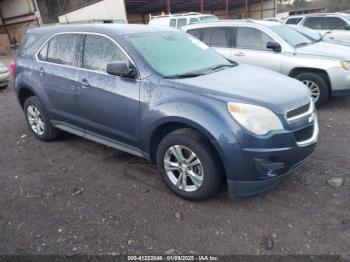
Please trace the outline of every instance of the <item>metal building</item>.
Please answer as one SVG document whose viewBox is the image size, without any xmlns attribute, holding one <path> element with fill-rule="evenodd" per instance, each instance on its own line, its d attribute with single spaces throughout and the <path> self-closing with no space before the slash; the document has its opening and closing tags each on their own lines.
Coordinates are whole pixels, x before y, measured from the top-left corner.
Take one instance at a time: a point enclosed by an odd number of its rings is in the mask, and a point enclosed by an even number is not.
<svg viewBox="0 0 350 262">
<path fill-rule="evenodd" d="M 36 2 L 36 0 L 0 0 L 0 55 L 9 55 L 11 52 L 11 47 L 14 47 L 20 43 L 24 36 L 27 29 L 32 27 L 36 27 L 41 24 L 40 15 Z"/>
</svg>

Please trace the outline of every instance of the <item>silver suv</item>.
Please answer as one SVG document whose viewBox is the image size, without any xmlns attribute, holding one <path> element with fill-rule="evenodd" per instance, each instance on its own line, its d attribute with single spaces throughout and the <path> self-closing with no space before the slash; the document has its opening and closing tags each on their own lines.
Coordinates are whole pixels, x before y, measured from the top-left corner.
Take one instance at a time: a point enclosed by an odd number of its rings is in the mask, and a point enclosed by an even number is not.
<svg viewBox="0 0 350 262">
<path fill-rule="evenodd" d="M 350 14 L 346 13 L 328 13 L 326 14 L 316 14 L 302 15 L 290 16 L 285 20 L 284 24 L 291 25 L 296 25 L 313 29 L 318 31 L 322 33 L 322 34 L 327 33 L 325 37 L 327 39 L 341 41 L 345 41 L 350 44 Z"/>
<path fill-rule="evenodd" d="M 273 22 L 248 20 L 230 21 L 224 21 L 196 24 L 183 29 L 208 45 L 214 48 L 229 59 L 237 62 L 250 64 L 273 70 L 295 78 L 301 81 L 310 88 L 312 95 L 314 101 L 318 106 L 326 102 L 329 97 L 334 96 L 350 95 L 350 48 L 345 46 L 338 45 L 322 42 L 315 42 L 288 26 Z"/>
</svg>

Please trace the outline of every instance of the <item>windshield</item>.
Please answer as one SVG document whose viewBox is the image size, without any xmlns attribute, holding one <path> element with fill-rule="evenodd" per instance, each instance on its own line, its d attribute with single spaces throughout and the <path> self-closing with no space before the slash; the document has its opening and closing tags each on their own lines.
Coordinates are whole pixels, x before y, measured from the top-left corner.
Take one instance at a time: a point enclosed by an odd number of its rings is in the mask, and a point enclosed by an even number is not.
<svg viewBox="0 0 350 262">
<path fill-rule="evenodd" d="M 150 66 L 157 72 L 165 77 L 194 73 L 204 72 L 219 66 L 233 66 L 230 62 L 220 55 L 215 51 L 197 39 L 183 32 L 178 32 L 173 31 L 169 32 L 163 32 L 126 35 L 126 38 L 143 57 Z"/>
<path fill-rule="evenodd" d="M 315 41 L 319 41 L 321 38 L 322 37 L 320 33 L 311 29 L 304 27 L 291 27 L 295 30 L 307 37 L 311 40 L 315 42 Z"/>
<path fill-rule="evenodd" d="M 219 19 L 215 16 L 211 15 L 207 16 L 203 16 L 198 18 L 203 22 L 213 21 L 217 21 Z"/>
<path fill-rule="evenodd" d="M 309 38 L 287 26 L 283 25 L 279 25 L 275 26 L 271 26 L 270 29 L 272 30 L 292 46 L 296 47 L 313 43 L 313 41 L 309 39 Z"/>
<path fill-rule="evenodd" d="M 350 21 L 350 15 L 345 15 L 343 16 L 349 23 Z"/>
</svg>

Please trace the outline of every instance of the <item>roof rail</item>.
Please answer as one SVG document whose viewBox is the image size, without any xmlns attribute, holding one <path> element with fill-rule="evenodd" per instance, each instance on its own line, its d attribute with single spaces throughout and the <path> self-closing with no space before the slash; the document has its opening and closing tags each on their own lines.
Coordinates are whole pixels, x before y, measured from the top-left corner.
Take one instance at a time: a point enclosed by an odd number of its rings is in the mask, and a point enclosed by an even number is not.
<svg viewBox="0 0 350 262">
<path fill-rule="evenodd" d="M 153 17 L 150 13 L 149 16 L 150 20 L 157 18 L 172 17 L 180 17 L 185 16 L 198 15 L 202 15 L 201 13 L 195 12 L 187 12 L 189 13 L 174 14 L 168 13 L 170 14 L 165 14 L 154 16 Z"/>
</svg>

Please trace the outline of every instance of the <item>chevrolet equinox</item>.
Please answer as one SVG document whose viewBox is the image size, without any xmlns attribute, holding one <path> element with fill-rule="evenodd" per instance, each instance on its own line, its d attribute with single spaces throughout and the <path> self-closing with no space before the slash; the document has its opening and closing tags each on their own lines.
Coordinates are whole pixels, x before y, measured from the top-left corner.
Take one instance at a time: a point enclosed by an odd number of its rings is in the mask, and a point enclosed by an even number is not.
<svg viewBox="0 0 350 262">
<path fill-rule="evenodd" d="M 43 141 L 50 141 L 57 138 L 60 130 L 145 158 L 157 165 L 167 186 L 180 197 L 191 200 L 202 200 L 213 196 L 226 180 L 230 195 L 240 197 L 257 195 L 269 189 L 301 165 L 314 150 L 318 136 L 318 123 L 314 105 L 308 88 L 300 82 L 275 72 L 248 65 L 238 64 L 225 58 L 195 38 L 177 29 L 142 25 L 74 25 L 39 28 L 29 30 L 10 68 L 15 82 L 15 90 L 29 126 L 34 136 Z"/>
</svg>

